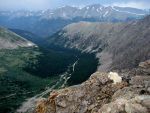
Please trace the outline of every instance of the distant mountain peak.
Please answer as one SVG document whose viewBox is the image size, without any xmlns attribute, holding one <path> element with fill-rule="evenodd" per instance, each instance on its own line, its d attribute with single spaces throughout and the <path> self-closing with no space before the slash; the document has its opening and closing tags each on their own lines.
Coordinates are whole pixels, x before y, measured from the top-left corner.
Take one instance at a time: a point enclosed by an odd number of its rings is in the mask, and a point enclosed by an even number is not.
<svg viewBox="0 0 150 113">
<path fill-rule="evenodd" d="M 103 5 L 99 4 L 91 4 L 93 5 L 88 5 L 85 7 L 96 7 L 94 8 L 105 7 Z"/>
<path fill-rule="evenodd" d="M 100 4 L 92 4 L 94 5 L 89 5 L 82 7 L 68 6 L 64 6 L 59 8 L 53 9 L 43 10 L 35 12 L 31 11 L 13 11 L 15 12 L 9 11 L 0 11 L 0 25 L 5 26 L 9 28 L 13 28 L 20 29 L 27 31 L 33 32 L 33 33 L 43 37 L 51 35 L 56 32 L 58 31 L 66 25 L 70 24 L 70 23 L 82 21 L 99 22 L 125 22 L 135 20 L 142 18 L 146 15 L 149 14 L 149 11 L 140 9 L 126 7 L 110 6 L 104 6 Z"/>
</svg>

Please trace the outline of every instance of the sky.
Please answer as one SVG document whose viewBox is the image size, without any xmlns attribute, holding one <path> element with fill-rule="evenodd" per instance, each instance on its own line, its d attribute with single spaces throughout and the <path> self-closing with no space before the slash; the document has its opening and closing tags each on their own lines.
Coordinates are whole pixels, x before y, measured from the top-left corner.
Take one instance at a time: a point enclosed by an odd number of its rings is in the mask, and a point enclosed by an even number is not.
<svg viewBox="0 0 150 113">
<path fill-rule="evenodd" d="M 107 5 L 112 5 L 126 7 L 131 7 L 143 9 L 150 9 L 150 0 L 0 0 L 0 10 L 42 10 L 51 9 L 64 6 L 67 5 L 82 7 L 86 5 L 95 4 L 99 4 L 109 6 Z"/>
</svg>

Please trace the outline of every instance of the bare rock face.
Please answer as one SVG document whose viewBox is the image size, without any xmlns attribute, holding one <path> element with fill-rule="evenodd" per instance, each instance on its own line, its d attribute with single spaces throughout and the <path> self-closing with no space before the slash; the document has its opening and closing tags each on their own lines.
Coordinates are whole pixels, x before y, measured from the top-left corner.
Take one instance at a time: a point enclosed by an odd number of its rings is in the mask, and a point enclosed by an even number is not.
<svg viewBox="0 0 150 113">
<path fill-rule="evenodd" d="M 94 113 L 98 112 L 98 108 L 100 108 L 104 103 L 108 103 L 111 99 L 111 97 L 117 90 L 127 86 L 127 83 L 124 82 L 116 84 L 112 84 L 112 80 L 109 79 L 107 73 L 103 73 L 97 72 L 91 76 L 89 80 L 80 85 L 74 86 L 64 89 L 56 91 L 53 91 L 48 99 L 48 100 L 45 101 L 38 105 L 37 110 L 36 108 L 37 113 L 87 113 L 89 112 Z M 44 110 L 43 107 L 40 106 L 44 106 Z"/>
<path fill-rule="evenodd" d="M 147 74 L 150 74 L 150 60 L 146 60 L 148 61 L 142 62 L 140 63 L 139 66 L 141 70 Z"/>
<path fill-rule="evenodd" d="M 150 105 L 150 96 L 148 95 L 143 95 L 141 96 L 136 96 L 135 98 L 127 99 L 121 98 L 123 99 L 117 99 L 117 100 L 112 102 L 108 104 L 103 105 L 98 112 L 99 113 L 149 113 L 150 111 L 149 107 Z"/>
<path fill-rule="evenodd" d="M 139 75 L 138 73 L 131 76 L 129 81 L 125 79 L 126 80 L 122 80 L 122 76 L 121 78 L 119 73 L 106 73 L 96 72 L 86 81 L 80 85 L 72 86 L 64 89 L 58 90 L 53 91 L 50 95 L 48 99 L 44 99 L 38 102 L 37 103 L 37 108 L 35 109 L 35 113 L 150 113 L 150 91 L 149 93 L 150 87 L 150 77 L 148 73 Z M 145 68 L 143 69 L 148 69 L 149 67 L 149 63 Z M 118 79 L 119 77 L 119 82 L 113 81 L 117 79 Z M 141 71 L 141 67 L 139 67 L 140 69 Z"/>
<path fill-rule="evenodd" d="M 144 62 L 143 62 L 139 64 L 139 68 L 134 70 L 135 71 L 137 71 L 134 74 L 133 73 L 131 69 L 131 72 L 129 72 L 133 74 L 131 77 L 130 78 L 129 82 L 128 87 L 125 87 L 116 91 L 112 97 L 111 100 L 111 102 L 102 106 L 99 110 L 98 113 L 150 113 L 150 90 L 149 92 L 150 86 L 150 78 L 149 74 L 150 74 L 147 70 L 149 70 L 150 69 L 150 65 L 149 60 Z"/>
<path fill-rule="evenodd" d="M 146 68 L 146 69 L 150 68 L 150 60 L 146 60 L 148 61 L 142 62 L 139 64 L 139 67 Z"/>
</svg>

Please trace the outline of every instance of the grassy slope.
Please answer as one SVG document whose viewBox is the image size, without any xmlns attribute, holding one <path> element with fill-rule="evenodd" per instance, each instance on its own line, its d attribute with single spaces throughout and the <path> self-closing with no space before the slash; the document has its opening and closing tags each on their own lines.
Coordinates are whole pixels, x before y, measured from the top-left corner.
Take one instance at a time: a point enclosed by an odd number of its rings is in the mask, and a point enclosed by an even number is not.
<svg viewBox="0 0 150 113">
<path fill-rule="evenodd" d="M 0 92 L 0 111 L 4 113 L 9 112 L 14 110 L 28 97 L 30 97 L 42 91 L 43 91 L 46 86 L 50 86 L 52 83 L 56 82 L 57 78 L 56 80 L 57 77 L 53 77 L 45 79 L 35 76 L 32 75 L 24 71 L 23 71 L 22 67 L 24 67 L 29 60 L 29 59 L 33 59 L 29 61 L 35 63 L 37 62 L 36 58 L 40 53 L 37 49 L 29 48 L 19 48 L 21 49 L 9 50 L 0 50 Z"/>
<path fill-rule="evenodd" d="M 97 60 L 94 55 L 86 54 L 87 53 L 82 54 L 78 51 L 62 49 L 62 50 L 54 48 L 49 49 L 29 48 L 19 48 L 21 49 L 7 50 L 0 50 L 0 109 L 3 113 L 7 113 L 14 112 L 14 111 L 25 99 L 33 96 L 45 90 L 46 87 L 50 87 L 57 82 L 59 78 L 58 74 L 59 75 L 66 71 L 68 68 L 68 66 L 72 65 L 78 58 L 79 60 L 71 77 L 70 79 L 68 83 L 70 83 L 67 85 L 71 85 L 78 84 L 88 79 L 88 78 L 92 73 L 96 71 L 97 65 Z"/>
<path fill-rule="evenodd" d="M 71 77 L 69 81 L 69 85 L 78 84 L 84 81 L 96 70 L 97 66 L 97 60 L 94 55 L 82 54 L 81 55 L 80 51 L 70 50 L 53 46 L 47 46 L 44 48 L 40 48 L 30 47 L 22 48 L 21 49 L 20 44 L 25 44 L 29 42 L 20 36 L 6 29 L 2 28 L 0 28 L 0 39 L 5 40 L 10 43 L 0 43 L 0 44 L 3 48 L 4 49 L 0 49 L 0 112 L 5 113 L 15 112 L 16 108 L 17 108 L 21 105 L 24 100 L 37 94 L 45 90 L 46 87 L 50 87 L 57 82 L 58 79 L 60 74 L 64 73 L 67 69 L 71 65 L 79 58 L 79 61 L 75 70 L 73 74 L 74 77 Z M 87 63 L 86 60 L 90 60 Z M 13 49 L 17 47 L 17 49 Z M 9 49 L 7 48 L 11 48 L 11 50 Z M 8 45 L 10 44 L 11 46 Z"/>
</svg>

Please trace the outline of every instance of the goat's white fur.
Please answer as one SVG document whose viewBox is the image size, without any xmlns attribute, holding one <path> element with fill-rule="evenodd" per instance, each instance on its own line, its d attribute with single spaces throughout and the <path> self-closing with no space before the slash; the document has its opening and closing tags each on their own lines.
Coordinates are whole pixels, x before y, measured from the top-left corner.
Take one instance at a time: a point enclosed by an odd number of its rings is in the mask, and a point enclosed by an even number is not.
<svg viewBox="0 0 150 113">
<path fill-rule="evenodd" d="M 122 78 L 118 75 L 119 74 L 115 72 L 111 72 L 108 74 L 108 78 L 112 80 L 113 80 L 113 82 L 114 84 L 122 82 Z"/>
</svg>

